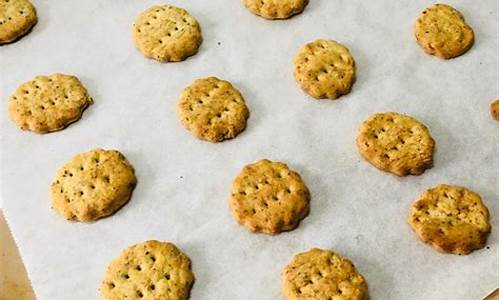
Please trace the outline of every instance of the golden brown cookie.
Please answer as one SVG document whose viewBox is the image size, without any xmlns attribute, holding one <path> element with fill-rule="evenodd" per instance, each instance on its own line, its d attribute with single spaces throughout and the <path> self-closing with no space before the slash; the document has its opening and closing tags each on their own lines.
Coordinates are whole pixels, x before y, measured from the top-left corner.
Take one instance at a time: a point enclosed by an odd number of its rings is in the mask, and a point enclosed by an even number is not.
<svg viewBox="0 0 500 300">
<path fill-rule="evenodd" d="M 256 232 L 270 234 L 274 234 L 295 229 L 303 218 L 308 214 L 309 210 L 310 193 L 307 187 L 302 180 L 299 174 L 289 169 L 287 165 L 279 162 L 274 162 L 264 159 L 252 164 L 245 166 L 233 182 L 229 204 L 232 212 L 235 219 L 250 230 Z"/>
<path fill-rule="evenodd" d="M 9 98 L 8 107 L 10 117 L 21 129 L 39 133 L 47 133 L 63 129 L 72 123 L 80 119 L 83 112 L 89 105 L 93 103 L 92 99 L 77 77 L 63 74 L 54 74 L 46 76 L 36 76 L 34 79 L 24 83 L 18 87 L 14 94 Z"/>
<path fill-rule="evenodd" d="M 202 36 L 200 27 L 196 19 L 185 10 L 181 8 L 170 5 L 155 5 L 145 11 L 138 17 L 133 25 L 132 32 L 135 45 L 145 56 L 163 62 L 172 62 L 181 61 L 196 53 L 202 41 Z"/>
<path fill-rule="evenodd" d="M 51 186 L 52 207 L 67 220 L 85 221 L 93 221 L 112 214 L 125 204 L 129 199 L 136 183 L 136 179 L 133 168 L 127 160 L 119 151 L 111 150 L 95 149 L 75 156 L 71 161 L 58 170 L 56 177 Z"/>
<path fill-rule="evenodd" d="M 497 121 L 499 121 L 499 100 L 497 99 L 490 103 L 490 113 L 493 119 Z"/>
<path fill-rule="evenodd" d="M 242 0 L 243 4 L 253 13 L 264 18 L 269 19 L 285 19 L 289 18 L 294 15 L 301 13 L 304 9 L 307 4 L 308 4 L 308 0 Z"/>
<path fill-rule="evenodd" d="M 150 240 L 142 243 L 131 246 L 124 250 L 119 257 L 113 260 L 108 267 L 103 281 L 100 288 L 102 300 L 134 299 L 149 300 L 169 299 L 170 300 L 184 300 L 189 298 L 190 290 L 194 282 L 194 276 L 191 270 L 191 263 L 190 258 L 171 243 Z"/>
<path fill-rule="evenodd" d="M 15 41 L 27 33 L 38 21 L 35 7 L 27 0 L 0 0 L 0 44 L 6 44 Z"/>
<path fill-rule="evenodd" d="M 316 99 L 325 99 L 323 98 L 335 99 L 350 92 L 352 86 L 355 80 L 355 62 L 348 48 L 332 40 L 323 40 L 321 39 L 307 44 L 299 50 L 294 59 L 294 75 L 296 80 L 303 90 Z"/>
<path fill-rule="evenodd" d="M 286 266 L 282 273 L 282 289 L 286 300 L 304 300 L 308 299 L 321 300 L 330 300 L 334 299 L 345 300 L 363 300 L 367 298 L 368 290 L 367 285 L 364 278 L 356 269 L 350 260 L 331 251 L 314 248 L 312 250 L 295 255 L 291 263 Z"/>
<path fill-rule="evenodd" d="M 420 175 L 427 169 L 432 167 L 435 143 L 427 127 L 415 119 L 408 116 L 392 112 L 387 113 L 378 113 L 371 116 L 359 126 L 357 138 L 357 143 L 358 149 L 364 158 L 373 165 L 380 169 L 394 174 L 399 176 L 416 175 Z"/>
<path fill-rule="evenodd" d="M 213 77 L 195 80 L 192 84 L 183 90 L 177 107 L 178 115 L 185 128 L 198 138 L 212 142 L 220 142 L 224 140 L 231 139 L 235 137 L 246 128 L 246 123 L 249 116 L 249 111 L 242 96 L 239 91 L 232 86 L 230 82 Z"/>
<path fill-rule="evenodd" d="M 412 228 L 421 240 L 429 244 L 436 250 L 440 252 L 451 253 L 460 255 L 467 254 L 476 249 L 479 249 L 484 247 L 491 228 L 489 221 L 489 212 L 487 208 L 483 203 L 479 195 L 465 188 L 457 186 L 443 184 L 425 191 L 413 205 L 410 210 L 408 222 Z"/>
<path fill-rule="evenodd" d="M 472 29 L 466 22 L 462 14 L 451 6 L 444 4 L 434 4 L 423 11 L 415 23 L 415 35 L 418 43 L 426 53 L 437 56 L 444 59 L 450 59 L 462 55 L 471 48 L 474 42 L 474 33 Z"/>
</svg>

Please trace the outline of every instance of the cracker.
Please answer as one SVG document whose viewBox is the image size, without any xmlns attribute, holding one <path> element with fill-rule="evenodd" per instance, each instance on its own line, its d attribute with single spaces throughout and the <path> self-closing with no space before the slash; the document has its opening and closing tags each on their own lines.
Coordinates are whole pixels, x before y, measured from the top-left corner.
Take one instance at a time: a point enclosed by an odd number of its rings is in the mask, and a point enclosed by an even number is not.
<svg viewBox="0 0 500 300">
<path fill-rule="evenodd" d="M 380 169 L 394 174 L 399 176 L 416 175 L 420 175 L 427 169 L 432 167 L 435 143 L 427 127 L 415 119 L 408 116 L 392 112 L 387 113 L 378 113 L 371 116 L 360 125 L 357 137 L 357 143 L 358 149 L 364 158 L 373 165 Z"/>
<path fill-rule="evenodd" d="M 246 123 L 249 116 L 249 111 L 242 96 L 239 91 L 232 86 L 230 82 L 213 77 L 195 80 L 191 85 L 184 89 L 180 97 L 177 108 L 179 118 L 186 129 L 198 138 L 212 142 L 220 142 L 224 140 L 231 139 L 235 137 L 246 128 Z"/>
<path fill-rule="evenodd" d="M 80 119 L 84 110 L 94 102 L 77 77 L 63 74 L 54 74 L 46 76 L 37 76 L 33 79 L 20 85 L 15 92 L 9 99 L 8 106 L 9 114 L 14 123 L 23 130 L 27 130 L 38 133 L 47 133 L 63 129 L 72 123 Z"/>
<path fill-rule="evenodd" d="M 133 245 L 124 250 L 121 255 L 114 259 L 108 267 L 103 281 L 100 288 L 102 300 L 130 299 L 153 300 L 165 299 L 178 300 L 184 300 L 189 298 L 190 290 L 194 282 L 194 276 L 191 270 L 191 262 L 189 257 L 171 243 L 150 240 L 139 244 Z"/>
<path fill-rule="evenodd" d="M 142 13 L 138 17 L 133 25 L 132 32 L 135 45 L 146 57 L 152 58 L 161 62 L 172 62 L 181 61 L 196 53 L 202 41 L 202 36 L 200 27 L 196 19 L 185 10 L 181 8 L 170 5 L 155 5 Z"/>
<path fill-rule="evenodd" d="M 490 103 L 490 112 L 491 116 L 494 120 L 499 121 L 499 100 L 497 99 Z"/>
<path fill-rule="evenodd" d="M 453 58 L 461 55 L 468 51 L 472 46 L 474 42 L 474 33 L 472 29 L 466 22 L 462 14 L 451 6 L 444 4 L 434 4 L 424 10 L 418 18 L 415 24 L 415 35 L 418 43 L 426 53 L 445 59 Z"/>
<path fill-rule="evenodd" d="M 129 199 L 136 184 L 136 179 L 133 168 L 124 156 L 119 151 L 113 150 L 94 149 L 90 151 L 77 155 L 69 162 L 58 170 L 56 177 L 51 186 L 52 207 L 67 220 L 73 220 L 86 222 L 95 220 L 112 214 L 125 204 Z"/>
<path fill-rule="evenodd" d="M 457 254 L 460 255 L 467 254 L 475 249 L 479 249 L 484 247 L 491 228 L 489 221 L 489 212 L 487 208 L 483 203 L 479 195 L 463 187 L 451 185 L 441 184 L 424 192 L 420 197 L 411 207 L 408 222 L 419 238 L 426 243 L 430 244 L 434 249 L 440 252 Z"/>
<path fill-rule="evenodd" d="M 350 260 L 331 251 L 314 248 L 309 251 L 297 254 L 282 272 L 282 288 L 285 299 L 290 300 L 310 299 L 321 300 L 343 299 L 356 300 L 362 300 L 367 298 L 368 290 L 364 277 L 358 272 Z"/>
<path fill-rule="evenodd" d="M 260 16 L 267 19 L 285 19 L 289 18 L 294 15 L 301 13 L 304 9 L 308 3 L 308 0 L 242 0 L 243 4 L 247 7 L 247 9 L 256 15 Z"/>
<path fill-rule="evenodd" d="M 270 234 L 274 234 L 295 229 L 299 223 L 309 212 L 310 193 L 307 187 L 302 180 L 299 174 L 289 169 L 286 164 L 278 162 L 272 162 L 266 159 L 264 159 L 252 164 L 245 166 L 233 182 L 230 200 L 229 202 L 232 213 L 237 222 L 254 232 Z"/>
<path fill-rule="evenodd" d="M 348 48 L 332 40 L 325 40 L 321 39 L 307 44 L 299 50 L 294 59 L 294 75 L 296 80 L 303 90 L 316 99 L 335 99 L 350 92 L 352 86 L 355 81 L 355 61 Z"/>
<path fill-rule="evenodd" d="M 10 43 L 15 41 L 26 34 L 38 21 L 35 7 L 27 0 L 0 0 L 0 44 Z"/>
</svg>

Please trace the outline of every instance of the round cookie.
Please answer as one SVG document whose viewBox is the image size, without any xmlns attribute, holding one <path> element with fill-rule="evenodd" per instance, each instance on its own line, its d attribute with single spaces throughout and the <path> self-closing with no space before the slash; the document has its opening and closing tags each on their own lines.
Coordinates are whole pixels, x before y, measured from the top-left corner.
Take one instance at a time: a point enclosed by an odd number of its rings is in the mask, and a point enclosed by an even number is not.
<svg viewBox="0 0 500 300">
<path fill-rule="evenodd" d="M 434 4 L 423 11 L 415 23 L 415 35 L 418 43 L 426 53 L 437 56 L 444 59 L 450 59 L 462 55 L 471 48 L 474 42 L 474 33 L 472 29 L 466 22 L 462 14 L 451 6 L 444 4 Z"/>
<path fill-rule="evenodd" d="M 335 99 L 350 92 L 352 86 L 355 81 L 355 62 L 348 48 L 332 40 L 323 40 L 321 39 L 307 44 L 299 50 L 294 59 L 294 75 L 296 80 L 303 90 L 316 99 L 325 99 L 323 98 Z"/>
<path fill-rule="evenodd" d="M 38 21 L 35 7 L 27 0 L 0 0 L 0 44 L 6 44 L 15 41 L 27 33 Z"/>
<path fill-rule="evenodd" d="M 27 130 L 38 133 L 47 133 L 63 129 L 72 123 L 80 119 L 83 112 L 89 105 L 93 103 L 92 99 L 77 77 L 63 74 L 55 74 L 46 76 L 37 76 L 33 79 L 20 85 L 12 96 L 10 96 L 8 103 L 8 109 L 10 117 L 22 130 Z"/>
<path fill-rule="evenodd" d="M 191 85 L 184 89 L 180 97 L 177 108 L 178 115 L 185 128 L 198 138 L 212 142 L 220 142 L 224 140 L 231 139 L 235 137 L 246 128 L 246 123 L 249 116 L 249 111 L 242 96 L 239 91 L 232 86 L 230 82 L 213 77 L 195 80 Z"/>
<path fill-rule="evenodd" d="M 457 186 L 442 184 L 428 190 L 424 192 L 411 208 L 409 213 L 408 222 L 412 228 L 421 240 L 431 245 L 436 250 L 440 252 L 451 253 L 460 255 L 469 253 L 475 249 L 479 249 L 484 247 L 491 228 L 489 221 L 489 212 L 487 208 L 483 203 L 479 195 L 465 188 Z"/>
<path fill-rule="evenodd" d="M 363 300 L 367 298 L 368 290 L 367 285 L 364 278 L 355 268 L 351 261 L 331 251 L 314 248 L 312 250 L 295 255 L 291 263 L 286 266 L 282 273 L 282 288 L 285 299 L 290 300 L 312 299 L 319 300 L 344 299 L 353 300 Z"/>
<path fill-rule="evenodd" d="M 490 112 L 491 116 L 494 120 L 499 121 L 499 100 L 497 99 L 490 103 Z"/>
<path fill-rule="evenodd" d="M 242 0 L 243 4 L 253 13 L 264 18 L 269 19 L 285 19 L 289 18 L 294 15 L 301 13 L 304 9 L 307 4 L 308 4 L 308 0 Z"/>
<path fill-rule="evenodd" d="M 190 290 L 194 282 L 194 276 L 191 270 L 191 262 L 189 257 L 177 248 L 174 244 L 152 240 L 131 246 L 124 250 L 119 257 L 113 260 L 108 267 L 103 281 L 100 288 L 102 300 L 129 299 L 155 300 L 160 299 L 184 300 L 189 298 Z"/>
<path fill-rule="evenodd" d="M 310 193 L 307 187 L 302 180 L 299 174 L 289 169 L 287 165 L 279 162 L 272 162 L 266 159 L 264 159 L 252 164 L 245 166 L 233 182 L 229 204 L 232 213 L 237 222 L 254 232 L 270 234 L 274 234 L 295 229 L 299 223 L 309 212 Z"/>
<path fill-rule="evenodd" d="M 202 41 L 202 36 L 200 27 L 196 19 L 190 15 L 187 11 L 181 8 L 169 5 L 156 5 L 146 10 L 138 17 L 133 25 L 132 32 L 135 45 L 146 57 L 152 58 L 161 62 L 172 62 L 181 61 L 196 53 Z"/>
<path fill-rule="evenodd" d="M 420 175 L 427 169 L 432 167 L 435 143 L 427 127 L 411 117 L 393 112 L 387 113 L 378 113 L 371 116 L 359 126 L 357 138 L 357 146 L 359 151 L 366 160 L 379 169 L 389 172 L 399 176 L 416 175 Z"/>
<path fill-rule="evenodd" d="M 112 214 L 125 204 L 130 198 L 132 191 L 136 184 L 136 179 L 133 168 L 124 156 L 119 151 L 111 150 L 96 149 L 75 156 L 72 160 L 58 170 L 56 177 L 51 186 L 51 191 L 52 207 L 67 220 L 73 220 L 86 222 L 95 220 Z"/>
</svg>

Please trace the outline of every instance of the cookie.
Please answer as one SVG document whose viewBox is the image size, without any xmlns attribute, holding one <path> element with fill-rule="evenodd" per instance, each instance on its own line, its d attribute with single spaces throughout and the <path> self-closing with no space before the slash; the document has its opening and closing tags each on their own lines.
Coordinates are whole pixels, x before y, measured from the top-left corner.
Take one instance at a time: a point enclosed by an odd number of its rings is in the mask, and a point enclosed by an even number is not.
<svg viewBox="0 0 500 300">
<path fill-rule="evenodd" d="M 253 232 L 270 234 L 274 234 L 295 229 L 299 223 L 309 212 L 310 193 L 307 187 L 302 180 L 299 174 L 289 169 L 286 164 L 263 159 L 253 164 L 245 166 L 233 182 L 229 204 L 233 215 L 237 222 L 246 227 Z"/>
<path fill-rule="evenodd" d="M 423 49 L 427 53 L 445 59 L 453 58 L 461 55 L 468 51 L 472 46 L 474 42 L 474 33 L 472 29 L 466 22 L 462 14 L 451 6 L 444 4 L 434 4 L 424 10 L 418 18 L 415 24 L 415 34 L 417 42 Z"/>
<path fill-rule="evenodd" d="M 202 36 L 200 27 L 196 19 L 185 10 L 181 8 L 170 5 L 155 5 L 145 11 L 138 17 L 133 25 L 132 32 L 135 45 L 146 57 L 155 59 L 161 62 L 173 62 L 185 60 L 186 58 L 195 54 L 202 42 Z"/>
<path fill-rule="evenodd" d="M 282 288 L 285 299 L 290 300 L 310 299 L 321 300 L 341 299 L 356 300 L 362 300 L 367 299 L 368 289 L 364 278 L 356 269 L 350 260 L 331 251 L 314 248 L 309 251 L 297 254 L 282 272 Z"/>
<path fill-rule="evenodd" d="M 220 142 L 224 140 L 231 139 L 235 137 L 246 128 L 246 123 L 249 116 L 249 111 L 242 96 L 239 91 L 232 86 L 230 82 L 213 77 L 195 80 L 191 85 L 184 89 L 180 97 L 177 108 L 178 116 L 185 128 L 198 138 L 212 142 Z"/>
<path fill-rule="evenodd" d="M 8 109 L 10 117 L 16 125 L 23 130 L 27 130 L 38 133 L 47 133 L 57 131 L 63 129 L 72 123 L 80 119 L 84 110 L 93 103 L 92 99 L 77 77 L 63 74 L 54 74 L 46 76 L 37 76 L 33 79 L 20 85 L 15 92 L 9 99 L 8 104 Z"/>
<path fill-rule="evenodd" d="M 96 149 L 75 156 L 72 160 L 58 170 L 56 177 L 51 186 L 51 191 L 52 207 L 67 220 L 73 220 L 86 222 L 95 220 L 112 214 L 125 204 L 129 199 L 136 184 L 136 179 L 133 168 L 124 156 L 119 151 L 111 150 Z"/>
<path fill-rule="evenodd" d="M 332 40 L 325 40 L 321 39 L 307 44 L 299 50 L 294 59 L 294 75 L 296 80 L 303 90 L 316 99 L 335 99 L 350 92 L 352 86 L 355 81 L 355 61 L 348 48 Z"/>
<path fill-rule="evenodd" d="M 176 300 L 184 300 L 189 298 L 190 290 L 194 282 L 194 276 L 191 270 L 191 263 L 190 258 L 171 243 L 150 240 L 142 243 L 131 246 L 126 249 L 115 259 L 111 263 L 108 267 L 103 281 L 100 288 L 102 300 L 132 299 L 151 300 L 163 299 Z"/>
<path fill-rule="evenodd" d="M 497 121 L 499 121 L 499 100 L 497 99 L 490 103 L 490 113 L 493 119 Z"/>
<path fill-rule="evenodd" d="M 307 4 L 308 4 L 308 0 L 242 0 L 243 4 L 253 13 L 264 18 L 269 19 L 285 19 L 289 18 L 294 15 L 301 13 L 304 9 Z"/>
<path fill-rule="evenodd" d="M 38 21 L 35 7 L 27 0 L 0 0 L 0 44 L 10 43 L 15 41 L 26 34 Z"/>
<path fill-rule="evenodd" d="M 465 188 L 452 185 L 441 184 L 424 192 L 411 208 L 409 213 L 408 222 L 412 228 L 421 240 L 429 244 L 436 250 L 440 252 L 457 254 L 460 255 L 467 254 L 476 249 L 484 248 L 491 229 L 489 222 L 489 212 L 487 208 L 483 203 L 479 195 Z"/>
<path fill-rule="evenodd" d="M 360 125 L 357 136 L 357 147 L 362 156 L 369 162 L 376 167 L 384 171 L 390 172 L 399 176 L 416 175 L 420 175 L 427 169 L 432 167 L 435 143 L 427 127 L 413 118 L 405 115 L 392 112 L 387 113 L 378 113 L 371 116 Z"/>
</svg>

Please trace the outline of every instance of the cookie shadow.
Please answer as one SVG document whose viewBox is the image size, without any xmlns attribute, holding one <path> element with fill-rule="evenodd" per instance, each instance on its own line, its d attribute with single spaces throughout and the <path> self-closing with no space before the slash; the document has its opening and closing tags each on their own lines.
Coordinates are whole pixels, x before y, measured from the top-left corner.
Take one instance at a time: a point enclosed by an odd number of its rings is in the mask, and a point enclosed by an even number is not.
<svg viewBox="0 0 500 300">
<path fill-rule="evenodd" d="M 490 215 L 491 233 L 488 237 L 486 245 L 483 249 L 476 251 L 492 251 L 489 246 L 498 244 L 499 238 L 498 230 L 499 222 L 499 215 L 498 217 L 499 209 L 499 200 L 498 189 L 495 189 L 495 191 L 491 191 L 480 189 L 476 190 L 482 198 L 482 200 L 487 207 L 489 211 Z"/>
<path fill-rule="evenodd" d="M 132 146 L 127 146 L 122 149 L 116 149 L 122 152 L 133 167 L 134 168 L 137 181 L 127 205 L 121 208 L 116 214 L 132 214 L 137 215 L 137 211 L 145 212 L 148 209 L 154 209 L 159 203 L 154 203 L 162 200 L 155 197 L 148 196 L 148 192 L 159 188 L 155 185 L 157 177 L 156 171 L 152 165 L 145 160 L 145 153 L 139 150 L 132 148 Z M 121 145 L 117 145 L 112 148 L 117 148 Z"/>
<path fill-rule="evenodd" d="M 370 255 L 360 255 L 354 260 L 348 257 L 353 263 L 360 274 L 364 277 L 367 284 L 368 290 L 367 296 L 364 300 L 385 299 L 391 299 L 390 290 L 382 290 L 376 287 L 386 286 L 385 287 L 394 285 L 394 275 L 388 273 L 380 262 L 370 259 Z M 348 254 L 339 253 L 342 255 L 348 256 Z"/>
<path fill-rule="evenodd" d="M 367 87 L 369 87 L 370 80 L 374 80 L 372 73 L 371 75 L 370 60 L 368 54 L 353 41 L 346 41 L 346 47 L 348 47 L 355 61 L 355 72 L 356 76 L 349 93 L 338 98 L 337 100 L 348 100 L 349 98 L 358 96 L 362 95 L 362 91 L 366 90 Z"/>
<path fill-rule="evenodd" d="M 300 174 L 301 177 L 305 184 L 308 188 L 310 193 L 310 208 L 308 213 L 300 222 L 297 229 L 302 230 L 319 226 L 327 222 L 330 214 L 330 207 L 335 205 L 335 195 L 330 192 L 332 190 L 328 184 L 324 180 L 324 171 L 298 162 L 290 162 L 292 163 L 287 163 L 290 168 Z M 340 186 L 336 186 L 335 189 L 341 195 Z"/>
<path fill-rule="evenodd" d="M 203 292 L 212 282 L 210 274 L 216 274 L 217 270 L 212 270 L 211 267 L 206 264 L 201 265 L 202 263 L 198 264 L 197 262 L 206 262 L 211 260 L 206 254 L 205 248 L 200 241 L 187 241 L 176 243 L 181 250 L 191 259 L 191 269 L 194 275 L 194 281 L 190 291 L 190 298 L 202 298 Z"/>
<path fill-rule="evenodd" d="M 435 141 L 435 145 L 434 154 L 433 164 L 430 170 L 436 170 L 446 168 L 455 162 L 460 158 L 461 154 L 461 149 L 459 141 L 455 134 L 455 132 L 442 124 L 436 119 L 427 121 L 426 124 L 432 124 L 432 127 L 428 126 L 431 135 Z"/>
<path fill-rule="evenodd" d="M 474 39 L 473 43 L 468 50 L 458 56 L 452 59 L 460 59 L 461 57 L 465 57 L 469 55 L 474 53 L 476 49 L 481 49 L 485 41 L 491 40 L 487 36 L 482 29 L 482 24 L 478 24 L 472 13 L 466 9 L 465 5 L 456 5 L 455 8 L 460 11 L 463 15 L 467 24 L 473 29 L 474 35 Z"/>
<path fill-rule="evenodd" d="M 100 93 L 98 87 L 97 83 L 94 78 L 88 77 L 83 74 L 71 73 L 67 73 L 68 75 L 72 75 L 77 77 L 80 81 L 87 91 L 89 95 L 93 102 L 87 106 L 82 112 L 81 116 L 76 120 L 66 127 L 75 127 L 79 124 L 83 123 L 89 125 L 87 126 L 92 126 L 89 119 L 92 118 L 95 113 L 95 111 L 99 111 L 98 108 L 101 104 L 101 100 L 102 98 Z"/>
<path fill-rule="evenodd" d="M 266 116 L 266 110 L 260 101 L 257 101 L 257 98 L 251 87 L 251 83 L 243 80 L 238 79 L 238 80 L 233 81 L 233 84 L 236 89 L 240 91 L 244 99 L 249 111 L 249 117 L 247 120 L 246 128 L 235 139 L 245 138 L 253 133 L 255 129 L 260 127 L 263 120 Z"/>
</svg>

